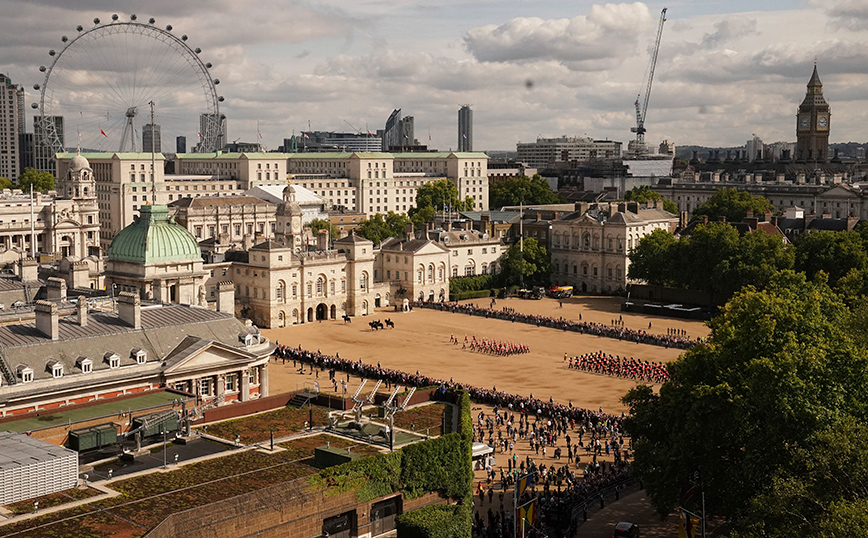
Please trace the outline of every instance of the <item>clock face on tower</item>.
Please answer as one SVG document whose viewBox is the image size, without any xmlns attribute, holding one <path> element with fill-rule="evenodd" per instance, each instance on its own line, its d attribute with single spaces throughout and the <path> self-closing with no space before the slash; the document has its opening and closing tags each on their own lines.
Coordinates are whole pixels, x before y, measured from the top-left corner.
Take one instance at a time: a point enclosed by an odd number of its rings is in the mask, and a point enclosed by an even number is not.
<svg viewBox="0 0 868 538">
<path fill-rule="evenodd" d="M 809 128 L 810 124 L 810 119 L 808 115 L 802 115 L 799 120 L 799 124 L 802 129 L 806 129 Z"/>
<path fill-rule="evenodd" d="M 817 125 L 818 129 L 823 130 L 825 130 L 828 126 L 828 120 L 826 116 L 821 116 L 818 118 Z"/>
</svg>

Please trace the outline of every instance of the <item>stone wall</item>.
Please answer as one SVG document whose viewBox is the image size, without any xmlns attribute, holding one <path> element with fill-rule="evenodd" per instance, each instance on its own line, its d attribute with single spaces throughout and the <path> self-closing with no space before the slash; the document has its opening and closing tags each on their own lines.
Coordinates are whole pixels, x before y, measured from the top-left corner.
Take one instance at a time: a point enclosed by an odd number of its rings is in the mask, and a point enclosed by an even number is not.
<svg viewBox="0 0 868 538">
<path fill-rule="evenodd" d="M 369 502 L 358 502 L 353 491 L 330 495 L 327 490 L 311 488 L 306 477 L 171 515 L 147 534 L 146 538 L 242 538 L 255 536 L 259 538 L 280 538 L 288 536 L 304 538 L 321 536 L 323 519 L 355 510 L 357 521 L 357 537 L 370 537 L 370 510 L 372 504 L 394 496 L 385 496 Z M 432 504 L 443 503 L 447 501 L 434 492 L 417 498 L 403 501 L 403 511 L 408 511 Z"/>
</svg>

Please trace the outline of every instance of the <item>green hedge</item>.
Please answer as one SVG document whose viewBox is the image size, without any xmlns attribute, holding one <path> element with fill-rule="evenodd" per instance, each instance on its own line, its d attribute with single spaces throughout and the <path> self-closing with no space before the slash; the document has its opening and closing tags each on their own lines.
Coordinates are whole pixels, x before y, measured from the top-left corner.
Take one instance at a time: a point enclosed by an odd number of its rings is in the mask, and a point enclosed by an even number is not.
<svg viewBox="0 0 868 538">
<path fill-rule="evenodd" d="M 463 292 L 478 291 L 492 287 L 493 275 L 487 275 L 466 276 L 462 277 L 450 278 L 449 287 L 450 294 L 458 294 Z"/>
<path fill-rule="evenodd" d="M 491 290 L 485 289 L 486 290 L 472 291 L 468 291 L 450 295 L 450 300 L 453 301 L 468 299 L 482 298 L 486 298 L 491 296 Z"/>
<path fill-rule="evenodd" d="M 402 514 L 396 517 L 397 536 L 401 538 L 470 538 L 472 530 L 472 508 L 467 505 L 431 505 L 413 511 Z"/>
</svg>

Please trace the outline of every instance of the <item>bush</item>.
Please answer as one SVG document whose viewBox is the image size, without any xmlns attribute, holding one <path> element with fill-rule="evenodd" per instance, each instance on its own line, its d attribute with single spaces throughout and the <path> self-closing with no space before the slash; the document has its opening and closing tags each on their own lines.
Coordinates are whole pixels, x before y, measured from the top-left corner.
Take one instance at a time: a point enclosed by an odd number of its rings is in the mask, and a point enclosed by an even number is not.
<svg viewBox="0 0 868 538">
<path fill-rule="evenodd" d="M 468 299 L 485 298 L 490 297 L 491 292 L 488 288 L 483 290 L 473 291 L 468 291 L 462 292 L 455 294 L 450 294 L 450 300 L 453 301 Z"/>
<path fill-rule="evenodd" d="M 449 284 L 449 288 L 450 294 L 458 294 L 463 292 L 478 291 L 491 287 L 493 278 L 493 275 L 485 274 L 486 275 L 467 276 L 463 277 L 451 278 Z"/>
<path fill-rule="evenodd" d="M 471 507 L 466 505 L 432 505 L 396 516 L 397 535 L 402 538 L 470 538 L 472 528 Z"/>
</svg>

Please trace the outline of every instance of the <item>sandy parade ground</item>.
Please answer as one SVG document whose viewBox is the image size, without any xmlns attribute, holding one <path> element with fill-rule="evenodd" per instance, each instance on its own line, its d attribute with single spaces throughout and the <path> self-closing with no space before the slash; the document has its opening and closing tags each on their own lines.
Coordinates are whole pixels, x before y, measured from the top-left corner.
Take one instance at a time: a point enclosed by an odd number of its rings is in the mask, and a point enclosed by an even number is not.
<svg viewBox="0 0 868 538">
<path fill-rule="evenodd" d="M 567 368 L 563 355 L 573 356 L 597 351 L 649 361 L 669 362 L 678 357 L 682 350 L 642 344 L 495 319 L 416 308 L 412 312 L 402 313 L 383 308 L 373 315 L 353 318 L 353 322 L 326 321 L 263 331 L 267 337 L 284 345 L 303 348 L 349 359 L 361 359 L 366 363 L 380 363 L 385 368 L 391 368 L 469 384 L 548 399 L 596 410 L 601 407 L 608 413 L 626 410 L 619 400 L 636 382 L 631 380 L 582 372 Z M 685 330 L 690 337 L 706 337 L 709 331 L 703 322 L 619 312 L 620 298 L 574 297 L 560 302 L 552 299 L 528 300 L 515 298 L 498 300 L 494 308 L 507 307 L 519 312 L 576 320 L 607 324 L 619 321 L 627 328 L 644 330 L 664 335 L 669 328 Z M 307 370 L 301 375 L 292 366 L 272 363 L 269 372 L 270 393 L 274 394 L 312 385 L 318 380 L 322 391 L 332 390 L 326 375 L 318 379 Z M 472 351 L 450 343 L 451 334 L 463 341 L 464 336 L 494 339 L 530 346 L 530 353 L 501 357 Z M 395 322 L 395 329 L 371 331 L 368 321 L 387 318 Z M 464 302 L 488 308 L 490 301 L 478 299 Z M 351 379 L 348 390 L 353 392 L 359 380 Z"/>
<path fill-rule="evenodd" d="M 627 410 L 619 400 L 637 381 L 583 372 L 569 368 L 563 358 L 597 351 L 649 361 L 668 362 L 676 359 L 684 351 L 502 320 L 417 308 L 410 313 L 398 313 L 391 309 L 381 309 L 371 316 L 353 318 L 353 322 L 326 321 L 263 331 L 268 338 L 281 344 L 329 354 L 390 368 L 484 387 L 566 403 L 585 408 L 615 413 Z M 689 338 L 708 337 L 709 331 L 703 322 L 620 312 L 620 298 L 574 297 L 560 301 L 552 299 L 528 300 L 515 298 L 498 300 L 494 309 L 510 308 L 517 312 L 609 325 L 620 324 L 626 328 L 666 335 L 668 329 L 684 330 Z M 593 514 L 578 536 L 608 535 L 616 521 L 625 519 L 640 523 L 650 536 L 675 535 L 677 523 L 672 516 L 662 523 L 639 491 L 629 500 Z M 550 446 L 546 456 L 534 453 L 526 440 L 519 440 L 513 452 L 496 450 L 495 480 L 488 483 L 485 470 L 475 471 L 474 491 L 481 483 L 485 496 L 474 495 L 475 509 L 484 519 L 489 509 L 496 512 L 512 503 L 511 487 L 506 492 L 500 487 L 499 472 L 514 452 L 521 459 L 529 457 L 537 462 L 558 467 L 567 464 L 565 441 L 559 437 L 557 444 L 565 452 L 560 460 L 555 460 Z M 335 392 L 325 372 L 311 371 L 309 366 L 301 370 L 289 362 L 272 362 L 269 369 L 270 392 L 274 394 L 304 388 L 312 389 L 317 382 L 322 392 Z M 452 335 L 462 342 L 465 336 L 498 340 L 529 346 L 530 353 L 507 356 L 492 356 L 449 343 Z M 568 464 L 578 475 L 592 458 L 586 450 L 580 450 L 581 461 Z M 396 328 L 372 331 L 367 322 L 390 318 Z M 473 404 L 474 425 L 480 411 L 491 414 L 491 406 Z M 478 299 L 461 302 L 489 308 L 490 300 Z M 351 376 L 347 392 L 354 392 L 360 380 Z M 604 453 L 597 460 L 612 463 L 613 457 Z M 338 380 L 346 379 L 346 373 L 339 373 Z M 574 444 L 578 435 L 572 430 Z M 336 393 L 343 392 L 339 383 Z"/>
</svg>

